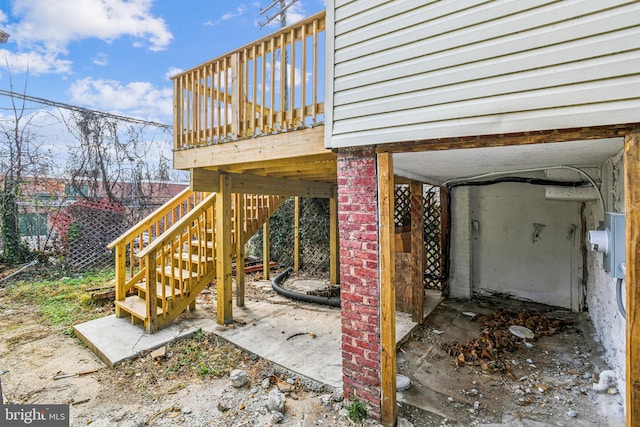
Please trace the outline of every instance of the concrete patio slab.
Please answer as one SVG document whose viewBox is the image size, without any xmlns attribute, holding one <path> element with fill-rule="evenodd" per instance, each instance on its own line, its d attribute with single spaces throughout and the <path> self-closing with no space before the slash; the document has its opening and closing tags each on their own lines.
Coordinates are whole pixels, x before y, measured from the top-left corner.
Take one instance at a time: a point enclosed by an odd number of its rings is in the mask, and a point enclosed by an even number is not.
<svg viewBox="0 0 640 427">
<path fill-rule="evenodd" d="M 247 300 L 245 308 L 233 307 L 234 324 L 227 326 L 218 325 L 215 320 L 215 299 L 199 305 L 197 311 L 184 313 L 173 325 L 154 334 L 146 334 L 142 326 L 134 325 L 126 318 L 117 318 L 113 315 L 80 324 L 74 327 L 77 335 L 107 366 L 112 367 L 143 352 L 158 348 L 173 341 L 190 335 L 200 329 L 214 333 L 237 346 L 268 360 L 292 372 L 316 381 L 332 389 L 342 388 L 342 362 L 340 309 L 316 304 L 295 302 L 274 294 L 264 294 L 265 298 Z M 408 313 L 396 313 L 396 341 L 403 342 L 417 325 Z M 428 296 L 425 301 L 425 316 L 442 300 L 436 295 Z M 258 286 L 265 292 L 271 289 L 266 286 Z"/>
</svg>

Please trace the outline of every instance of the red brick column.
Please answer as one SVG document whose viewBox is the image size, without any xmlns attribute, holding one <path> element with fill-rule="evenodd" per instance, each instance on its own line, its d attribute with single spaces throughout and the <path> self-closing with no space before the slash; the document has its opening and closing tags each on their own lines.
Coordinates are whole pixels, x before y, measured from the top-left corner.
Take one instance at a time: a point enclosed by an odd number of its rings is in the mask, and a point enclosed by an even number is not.
<svg viewBox="0 0 640 427">
<path fill-rule="evenodd" d="M 381 380 L 379 292 L 378 255 L 378 223 L 376 161 L 376 154 L 374 148 L 343 149 L 338 152 L 338 211 L 340 256 L 343 386 L 346 397 L 355 397 L 368 403 L 371 417 L 379 420 L 381 403 Z"/>
</svg>

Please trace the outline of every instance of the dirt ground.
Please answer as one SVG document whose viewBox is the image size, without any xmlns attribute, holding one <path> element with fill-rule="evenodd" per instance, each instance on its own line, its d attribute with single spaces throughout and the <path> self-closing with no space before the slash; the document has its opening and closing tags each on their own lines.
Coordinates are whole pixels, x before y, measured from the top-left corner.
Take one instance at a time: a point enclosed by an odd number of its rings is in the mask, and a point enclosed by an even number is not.
<svg viewBox="0 0 640 427">
<path fill-rule="evenodd" d="M 322 390 L 316 384 L 277 370 L 268 362 L 242 352 L 212 336 L 203 335 L 168 346 L 164 355 L 155 358 L 147 355 L 109 370 L 77 338 L 64 335 L 63 330 L 44 325 L 33 308 L 8 299 L 0 289 L 0 379 L 5 400 L 14 403 L 70 403 L 72 426 L 269 426 L 277 424 L 288 426 L 351 426 L 355 424 L 346 417 L 345 403 L 338 396 Z M 399 396 L 399 415 L 417 426 L 569 426 L 584 425 L 613 426 L 624 425 L 621 398 L 614 386 L 603 393 L 594 393 L 592 386 L 599 373 L 606 368 L 586 314 L 578 315 L 543 307 L 547 316 L 571 319 L 571 325 L 554 335 L 532 339 L 530 347 L 519 345 L 499 355 L 499 359 L 508 364 L 508 369 L 493 369 L 496 362 L 466 357 L 464 364 L 448 342 L 466 343 L 470 338 L 481 336 L 483 327 L 477 320 L 499 305 L 495 302 L 460 302 L 445 300 L 398 352 L 398 372 L 411 378 L 412 387 Z M 280 389 L 286 394 L 284 420 L 277 420 L 266 408 L 269 391 Z M 228 374 L 233 368 L 247 371 L 248 383 L 238 389 L 232 385 Z M 412 393 L 428 400 L 429 413 L 401 402 L 412 400 Z M 509 308 L 518 311 L 525 306 L 511 301 Z M 107 304 L 99 314 L 110 315 L 111 305 Z M 479 316 L 475 319 L 463 314 L 471 311 Z M 212 290 L 204 296 L 211 297 Z"/>
</svg>

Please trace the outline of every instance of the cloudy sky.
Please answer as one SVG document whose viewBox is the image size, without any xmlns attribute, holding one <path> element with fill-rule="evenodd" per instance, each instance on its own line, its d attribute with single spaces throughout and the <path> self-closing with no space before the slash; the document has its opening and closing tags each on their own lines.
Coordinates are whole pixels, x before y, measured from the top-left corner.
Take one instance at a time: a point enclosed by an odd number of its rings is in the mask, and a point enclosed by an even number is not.
<svg viewBox="0 0 640 427">
<path fill-rule="evenodd" d="M 270 4 L 270 0 L 0 0 L 0 29 L 10 34 L 9 42 L 0 45 L 0 89 L 9 90 L 11 77 L 15 91 L 23 92 L 25 84 L 28 95 L 101 110 L 112 111 L 145 119 L 172 123 L 172 87 L 169 76 L 181 70 L 190 68 L 273 32 L 278 26 L 260 29 L 258 24 L 264 17 L 258 12 Z M 322 10 L 325 0 L 299 0 L 289 11 L 289 23 Z M 6 96 L 0 96 L 0 109 L 7 104 Z"/>
</svg>

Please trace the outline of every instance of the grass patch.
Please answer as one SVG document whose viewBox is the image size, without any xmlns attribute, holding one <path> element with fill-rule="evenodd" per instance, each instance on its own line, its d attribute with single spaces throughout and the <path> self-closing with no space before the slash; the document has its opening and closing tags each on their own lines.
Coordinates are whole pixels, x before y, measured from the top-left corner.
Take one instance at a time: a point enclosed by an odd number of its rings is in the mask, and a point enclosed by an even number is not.
<svg viewBox="0 0 640 427">
<path fill-rule="evenodd" d="M 348 416 L 352 421 L 357 422 L 362 422 L 367 416 L 367 411 L 365 406 L 359 399 L 353 399 L 349 404 L 347 408 L 348 412 Z"/>
<path fill-rule="evenodd" d="M 16 303 L 35 306 L 38 312 L 47 323 L 64 329 L 64 332 L 68 334 L 74 324 L 97 317 L 104 316 L 104 312 L 96 312 L 96 309 L 103 306 L 104 302 L 93 301 L 87 289 L 111 286 L 114 282 L 115 273 L 113 268 L 105 270 L 94 271 L 63 277 L 38 277 L 31 280 L 25 280 L 17 281 L 6 287 L 6 296 Z"/>
</svg>

